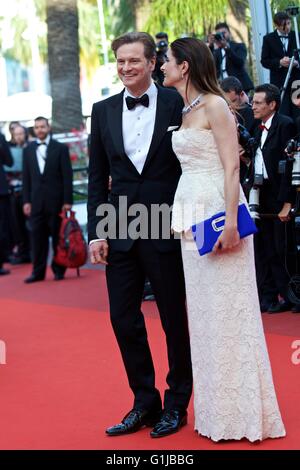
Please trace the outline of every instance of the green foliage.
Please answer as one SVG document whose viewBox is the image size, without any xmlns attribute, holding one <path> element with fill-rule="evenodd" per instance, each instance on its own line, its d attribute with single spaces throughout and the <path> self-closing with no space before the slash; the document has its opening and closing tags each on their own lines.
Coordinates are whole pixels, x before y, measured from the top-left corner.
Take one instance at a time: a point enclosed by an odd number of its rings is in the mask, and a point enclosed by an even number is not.
<svg viewBox="0 0 300 470">
<path fill-rule="evenodd" d="M 212 29 L 217 21 L 224 20 L 228 4 L 227 0 L 174 0 L 153 0 L 151 3 L 151 12 L 145 26 L 148 32 L 153 33 L 162 30 L 170 34 L 170 38 L 178 37 L 185 34 L 199 36 L 206 34 Z"/>
</svg>

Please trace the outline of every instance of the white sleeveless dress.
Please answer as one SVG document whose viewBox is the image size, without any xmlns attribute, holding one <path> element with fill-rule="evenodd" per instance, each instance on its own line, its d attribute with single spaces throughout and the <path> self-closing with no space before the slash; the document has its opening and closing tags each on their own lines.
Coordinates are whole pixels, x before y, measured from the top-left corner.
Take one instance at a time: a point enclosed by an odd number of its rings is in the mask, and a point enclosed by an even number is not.
<svg viewBox="0 0 300 470">
<path fill-rule="evenodd" d="M 252 236 L 244 238 L 235 250 L 226 254 L 208 254 L 200 257 L 188 230 L 192 223 L 200 222 L 194 209 L 199 203 L 203 208 L 203 218 L 225 210 L 224 191 L 224 173 L 212 131 L 188 128 L 173 132 L 173 148 L 181 164 L 182 173 L 175 196 L 172 220 L 172 227 L 175 232 L 184 233 L 181 243 L 185 277 L 194 384 L 195 431 L 216 441 L 231 439 L 239 440 L 243 438 L 253 441 L 285 436 L 285 430 L 277 402 L 263 329 L 257 291 Z M 191 204 L 193 209 L 182 214 L 182 207 Z M 246 202 L 242 190 L 240 190 L 240 202 Z"/>
</svg>

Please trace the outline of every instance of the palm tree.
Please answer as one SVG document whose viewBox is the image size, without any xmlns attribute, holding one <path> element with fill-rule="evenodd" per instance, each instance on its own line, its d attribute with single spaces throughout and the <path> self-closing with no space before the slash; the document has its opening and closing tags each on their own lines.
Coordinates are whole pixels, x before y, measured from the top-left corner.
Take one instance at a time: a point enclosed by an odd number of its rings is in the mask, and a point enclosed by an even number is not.
<svg viewBox="0 0 300 470">
<path fill-rule="evenodd" d="M 46 9 L 48 32 L 47 38 L 48 42 L 48 58 L 51 92 L 53 100 L 52 115 L 52 125 L 54 132 L 65 132 L 74 129 L 80 129 L 82 125 L 82 119 L 80 83 L 79 49 L 78 26 L 78 17 L 77 0 L 46 0 Z"/>
</svg>

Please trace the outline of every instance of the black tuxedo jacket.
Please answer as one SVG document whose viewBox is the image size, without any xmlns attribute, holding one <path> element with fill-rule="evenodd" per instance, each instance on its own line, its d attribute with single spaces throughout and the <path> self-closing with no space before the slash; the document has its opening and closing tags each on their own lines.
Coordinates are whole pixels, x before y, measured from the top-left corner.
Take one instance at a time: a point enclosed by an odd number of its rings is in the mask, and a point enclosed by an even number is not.
<svg viewBox="0 0 300 470">
<path fill-rule="evenodd" d="M 286 169 L 284 175 L 278 172 L 280 160 L 286 160 L 287 157 L 285 151 L 287 141 L 295 135 L 295 126 L 293 122 L 289 117 L 276 113 L 272 120 L 272 124 L 268 132 L 267 138 L 262 149 L 262 152 L 264 161 L 271 186 L 271 190 L 274 197 L 274 210 L 280 210 L 284 202 L 294 202 L 294 192 L 291 185 L 292 163 L 288 162 L 286 164 Z M 255 136 L 257 144 L 257 148 L 260 144 L 262 130 L 258 128 L 256 131 Z"/>
<path fill-rule="evenodd" d="M 64 204 L 72 204 L 73 199 L 72 184 L 72 169 L 70 160 L 68 147 L 51 138 L 47 147 L 45 168 L 43 174 L 40 173 L 36 152 L 37 148 L 37 142 L 30 143 L 24 150 L 23 165 L 23 203 L 32 203 L 32 215 L 42 211 L 51 214 L 58 214 Z"/>
<path fill-rule="evenodd" d="M 96 231 L 97 224 L 103 217 L 96 215 L 97 206 L 108 202 L 108 184 L 109 174 L 112 178 L 112 186 L 110 196 L 110 200 L 119 214 L 119 196 L 128 196 L 128 207 L 135 203 L 141 203 L 150 208 L 152 204 L 164 204 L 172 205 L 175 192 L 181 172 L 179 161 L 173 151 L 171 142 L 172 132 L 167 130 L 169 126 L 181 126 L 183 102 L 180 96 L 176 91 L 158 86 L 157 106 L 154 131 L 150 147 L 142 173 L 140 174 L 125 153 L 123 141 L 122 130 L 123 92 L 98 103 L 94 104 L 92 112 L 89 173 L 88 210 L 88 226 L 89 240 L 100 238 Z M 169 251 L 180 248 L 178 240 L 171 239 L 165 240 L 159 239 L 152 241 L 158 251 Z M 128 235 L 125 239 L 110 239 L 109 243 L 111 247 L 121 251 L 128 251 L 134 242 Z"/>
<path fill-rule="evenodd" d="M 5 172 L 2 165 L 11 166 L 13 165 L 13 159 L 8 145 L 3 135 L 1 133 L 0 136 L 0 196 L 3 196 L 8 195 L 9 191 L 8 185 Z"/>
<path fill-rule="evenodd" d="M 279 88 L 282 88 L 289 68 L 281 67 L 280 64 L 280 60 L 286 55 L 291 58 L 293 54 L 293 51 L 297 48 L 296 43 L 296 37 L 294 31 L 290 32 L 289 37 L 289 44 L 287 54 L 284 50 L 281 39 L 276 31 L 275 31 L 264 36 L 263 41 L 261 58 L 261 62 L 264 67 L 270 70 L 270 82 L 275 85 Z M 294 68 L 291 75 L 291 81 L 300 79 L 300 69 L 296 69 Z"/>
<path fill-rule="evenodd" d="M 230 47 L 224 51 L 226 51 L 226 70 L 229 76 L 234 76 L 239 79 L 242 84 L 245 91 L 251 90 L 254 86 L 245 68 L 245 66 L 247 55 L 247 51 L 246 47 L 244 43 L 237 43 L 233 41 L 229 41 Z M 212 54 L 214 55 L 218 78 L 220 79 L 221 75 L 222 54 L 221 49 L 215 49 Z"/>
</svg>

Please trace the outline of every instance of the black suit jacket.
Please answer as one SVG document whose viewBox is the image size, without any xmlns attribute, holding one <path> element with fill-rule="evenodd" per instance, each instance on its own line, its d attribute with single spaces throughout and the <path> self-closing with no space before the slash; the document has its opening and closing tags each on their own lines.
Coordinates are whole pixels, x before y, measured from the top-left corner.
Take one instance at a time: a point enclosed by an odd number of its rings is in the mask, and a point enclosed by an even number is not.
<svg viewBox="0 0 300 470">
<path fill-rule="evenodd" d="M 9 167 L 13 165 L 13 159 L 8 145 L 3 135 L 0 132 L 0 196 L 4 196 L 9 194 L 9 191 L 8 184 L 5 172 L 3 168 L 3 165 L 9 166 Z"/>
<path fill-rule="evenodd" d="M 226 71 L 229 76 L 234 76 L 240 80 L 243 86 L 243 89 L 246 91 L 253 89 L 254 85 L 247 72 L 245 66 L 247 55 L 247 51 L 246 47 L 244 43 L 237 43 L 233 41 L 229 41 L 230 47 L 225 50 L 226 54 Z M 214 57 L 217 71 L 217 75 L 220 80 L 221 74 L 222 54 L 221 49 L 215 49 L 213 52 Z"/>
<path fill-rule="evenodd" d="M 295 126 L 293 122 L 289 117 L 276 113 L 272 120 L 272 124 L 268 132 L 267 138 L 262 149 L 262 152 L 264 161 L 271 186 L 271 190 L 274 197 L 274 210 L 280 210 L 284 202 L 294 202 L 294 192 L 291 185 L 292 163 L 287 161 L 284 175 L 278 172 L 280 160 L 286 160 L 287 157 L 285 151 L 287 141 L 295 135 Z M 255 136 L 257 143 L 257 148 L 260 143 L 262 132 L 259 128 L 256 131 Z"/>
<path fill-rule="evenodd" d="M 181 126 L 183 102 L 180 96 L 176 91 L 158 86 L 157 106 L 155 124 L 152 140 L 143 170 L 140 174 L 125 153 L 123 141 L 122 128 L 123 92 L 93 105 L 92 113 L 90 159 L 89 168 L 88 215 L 88 226 L 89 240 L 103 238 L 96 230 L 97 224 L 103 217 L 96 215 L 97 206 L 108 202 L 108 179 L 110 174 L 112 178 L 112 187 L 110 197 L 111 202 L 119 214 L 119 196 L 126 196 L 128 200 L 128 207 L 135 203 L 141 203 L 150 208 L 152 204 L 161 204 L 165 203 L 171 206 L 173 202 L 175 192 L 181 172 L 180 164 L 172 149 L 171 137 L 173 132 L 167 132 L 168 126 Z M 173 239 L 165 240 L 159 239 L 152 241 L 158 251 L 169 251 L 180 248 L 178 241 Z M 128 235 L 125 239 L 110 239 L 109 243 L 111 247 L 121 251 L 128 251 L 134 242 Z"/>
<path fill-rule="evenodd" d="M 23 165 L 23 203 L 32 203 L 32 215 L 42 211 L 51 214 L 58 214 L 63 204 L 72 204 L 73 199 L 72 184 L 72 169 L 70 160 L 68 147 L 51 138 L 47 150 L 47 155 L 46 162 L 43 174 L 40 173 L 36 152 L 37 148 L 37 142 L 30 143 L 24 150 Z"/>
<path fill-rule="evenodd" d="M 280 61 L 283 57 L 287 55 L 292 58 L 293 52 L 296 48 L 296 37 L 294 31 L 290 32 L 289 37 L 289 45 L 287 53 L 284 50 L 281 40 L 276 30 L 275 31 L 264 36 L 263 41 L 261 58 L 261 62 L 264 67 L 270 70 L 270 82 L 275 85 L 279 88 L 282 88 L 289 68 L 281 67 L 280 65 Z M 300 79 L 300 69 L 296 69 L 294 68 L 291 75 L 291 81 Z"/>
</svg>

